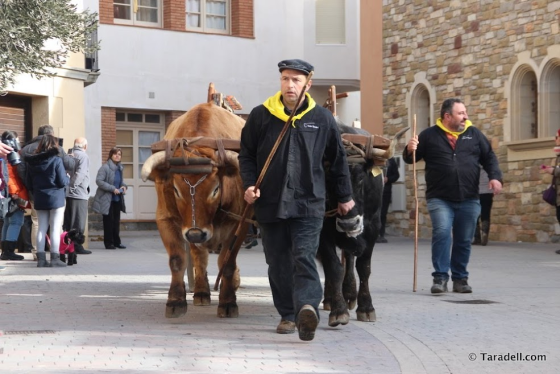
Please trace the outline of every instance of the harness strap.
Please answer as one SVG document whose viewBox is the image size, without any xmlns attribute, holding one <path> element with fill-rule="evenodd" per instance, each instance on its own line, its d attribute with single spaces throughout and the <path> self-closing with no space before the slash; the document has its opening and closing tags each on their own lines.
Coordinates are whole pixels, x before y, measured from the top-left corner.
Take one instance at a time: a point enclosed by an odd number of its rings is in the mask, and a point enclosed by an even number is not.
<svg viewBox="0 0 560 374">
<path fill-rule="evenodd" d="M 225 166 L 225 162 L 226 158 L 225 148 L 223 143 L 223 139 L 216 139 L 216 142 L 219 159 L 218 157 L 218 167 L 222 167 Z"/>
<path fill-rule="evenodd" d="M 220 211 L 233 218 L 239 221 L 243 218 L 243 217 L 237 214 L 227 211 L 224 210 L 220 208 Z M 250 223 L 257 227 L 259 226 L 257 221 L 247 218 L 246 219 L 245 217 L 244 222 Z"/>
</svg>

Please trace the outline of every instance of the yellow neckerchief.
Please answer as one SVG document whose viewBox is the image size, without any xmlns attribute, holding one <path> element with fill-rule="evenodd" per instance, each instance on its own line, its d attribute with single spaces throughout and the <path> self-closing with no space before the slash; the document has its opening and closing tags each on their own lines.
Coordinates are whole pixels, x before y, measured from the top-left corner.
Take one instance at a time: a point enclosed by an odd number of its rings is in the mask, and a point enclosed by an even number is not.
<svg viewBox="0 0 560 374">
<path fill-rule="evenodd" d="M 289 119 L 289 115 L 286 114 L 284 110 L 284 105 L 281 99 L 281 91 L 278 91 L 275 95 L 268 98 L 263 104 L 269 111 L 272 115 L 278 118 L 285 123 Z M 308 107 L 303 111 L 299 114 L 295 115 L 292 120 L 292 125 L 295 129 L 295 121 L 302 118 L 305 114 L 314 108 L 316 104 L 310 95 L 306 92 L 305 94 L 307 98 L 308 102 Z"/>
<path fill-rule="evenodd" d="M 471 121 L 467 120 L 465 122 L 465 127 L 463 131 L 459 132 L 455 132 L 451 131 L 444 126 L 441 120 L 441 118 L 438 118 L 435 124 L 447 133 L 452 135 L 457 139 L 459 135 L 460 135 L 466 131 L 472 125 Z"/>
</svg>

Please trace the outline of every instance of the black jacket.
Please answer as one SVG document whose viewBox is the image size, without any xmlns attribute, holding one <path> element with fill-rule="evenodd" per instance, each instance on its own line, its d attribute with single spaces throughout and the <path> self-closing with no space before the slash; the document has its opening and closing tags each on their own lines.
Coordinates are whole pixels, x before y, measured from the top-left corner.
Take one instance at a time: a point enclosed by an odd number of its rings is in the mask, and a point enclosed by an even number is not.
<svg viewBox="0 0 560 374">
<path fill-rule="evenodd" d="M 26 184 L 32 186 L 34 199 L 34 208 L 37 210 L 49 210 L 59 208 L 65 206 L 65 187 L 69 184 L 69 179 L 64 168 L 62 160 L 59 156 L 58 149 L 54 148 L 45 152 L 29 155 L 26 159 L 28 170 Z"/>
<path fill-rule="evenodd" d="M 383 194 L 383 199 L 388 199 L 388 202 L 391 202 L 392 192 L 392 184 L 396 182 L 400 178 L 399 168 L 396 159 L 393 157 L 389 159 L 388 158 L 384 172 L 384 176 L 387 177 L 387 181 L 384 185 Z"/>
<path fill-rule="evenodd" d="M 416 152 L 416 161 L 425 160 L 426 198 L 438 198 L 450 201 L 459 202 L 469 199 L 479 198 L 479 188 L 480 164 L 488 174 L 490 180 L 494 179 L 502 181 L 502 173 L 499 168 L 498 161 L 488 140 L 482 132 L 472 125 L 457 139 L 455 151 L 451 146 L 445 132 L 435 125 L 422 131 L 419 135 L 419 143 Z M 403 159 L 407 164 L 412 164 L 412 155 L 408 154 L 406 146 L 403 152 Z"/>
<path fill-rule="evenodd" d="M 299 120 L 295 121 L 295 128 L 290 125 L 272 160 L 260 186 L 260 197 L 255 203 L 255 215 L 260 222 L 273 222 L 279 219 L 310 217 L 324 217 L 326 195 L 324 161 L 329 161 L 334 178 L 336 198 L 341 203 L 351 201 L 352 195 L 348 166 L 346 160 L 346 153 L 343 147 L 340 134 L 333 115 L 325 108 L 316 106 Z M 272 115 L 263 104 L 253 109 L 242 131 L 239 159 L 244 188 L 254 186 L 275 142 L 284 126 L 285 122 Z M 307 108 L 307 101 L 299 109 L 296 115 Z"/>
<path fill-rule="evenodd" d="M 17 170 L 18 174 L 25 185 L 26 189 L 30 192 L 30 197 L 33 201 L 33 186 L 27 186 L 27 157 L 33 155 L 38 147 L 39 143 L 43 136 L 44 135 L 40 135 L 34 138 L 21 149 L 20 154 L 22 162 L 18 166 Z M 58 147 L 58 156 L 62 159 L 65 171 L 69 173 L 73 173 L 75 166 L 75 162 L 74 158 L 70 156 L 66 153 L 62 147 Z"/>
</svg>

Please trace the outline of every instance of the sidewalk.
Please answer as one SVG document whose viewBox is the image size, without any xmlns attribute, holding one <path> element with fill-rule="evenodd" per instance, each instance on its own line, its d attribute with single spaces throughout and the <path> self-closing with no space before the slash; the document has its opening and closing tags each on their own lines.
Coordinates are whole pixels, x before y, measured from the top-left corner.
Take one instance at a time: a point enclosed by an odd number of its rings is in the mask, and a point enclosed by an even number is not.
<svg viewBox="0 0 560 374">
<path fill-rule="evenodd" d="M 238 261 L 241 271 L 242 286 L 238 293 L 239 319 L 220 319 L 216 317 L 218 292 L 212 292 L 212 305 L 207 307 L 192 306 L 192 294 L 187 294 L 188 314 L 180 319 L 165 319 L 164 314 L 170 278 L 166 254 L 157 231 L 122 232 L 125 250 L 105 250 L 101 241 L 90 241 L 91 255 L 79 255 L 77 265 L 65 268 L 36 268 L 30 254 L 25 254 L 26 260 L 0 263 L 7 268 L 0 271 L 0 373 L 171 373 L 415 373 L 558 373 L 560 349 L 560 258 L 553 245 L 510 243 L 491 243 L 486 247 L 474 246 L 469 269 L 473 294 L 430 295 L 431 267 L 429 241 L 419 241 L 417 292 L 413 292 L 413 239 L 388 237 L 389 243 L 375 245 L 370 286 L 378 320 L 374 323 L 357 322 L 353 311 L 348 326 L 333 328 L 327 326 L 328 313 L 322 310 L 320 325 L 313 342 L 301 342 L 296 335 L 279 335 L 274 332 L 279 319 L 273 306 L 267 279 L 267 270 L 261 245 L 240 251 Z M 210 254 L 208 280 L 212 286 L 217 275 L 216 254 Z M 540 361 L 520 361 L 523 357 Z"/>
</svg>

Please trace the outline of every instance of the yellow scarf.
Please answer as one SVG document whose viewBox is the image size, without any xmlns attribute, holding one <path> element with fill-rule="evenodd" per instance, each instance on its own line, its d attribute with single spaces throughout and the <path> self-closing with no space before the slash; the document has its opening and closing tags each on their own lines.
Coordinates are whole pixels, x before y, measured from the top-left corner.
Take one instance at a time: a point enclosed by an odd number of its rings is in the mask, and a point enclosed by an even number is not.
<svg viewBox="0 0 560 374">
<path fill-rule="evenodd" d="M 281 98 L 281 91 L 278 91 L 275 95 L 268 98 L 263 104 L 269 111 L 272 115 L 276 117 L 285 122 L 289 119 L 289 115 L 286 114 L 284 110 L 284 105 L 280 98 Z M 308 102 L 308 107 L 303 111 L 299 114 L 295 115 L 292 119 L 292 125 L 295 129 L 295 121 L 302 118 L 305 114 L 314 108 L 316 104 L 310 95 L 306 92 L 305 94 L 307 98 Z"/>
<path fill-rule="evenodd" d="M 465 127 L 463 131 L 459 132 L 455 132 L 451 131 L 444 126 L 441 120 L 441 118 L 438 118 L 435 124 L 447 133 L 452 135 L 457 139 L 459 135 L 460 135 L 466 131 L 472 124 L 470 120 L 466 120 L 465 123 Z"/>
</svg>

